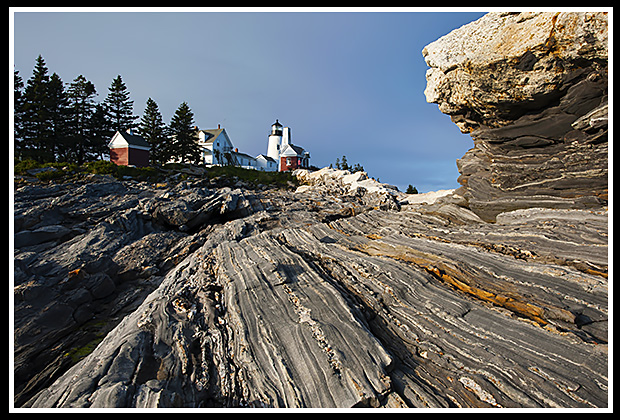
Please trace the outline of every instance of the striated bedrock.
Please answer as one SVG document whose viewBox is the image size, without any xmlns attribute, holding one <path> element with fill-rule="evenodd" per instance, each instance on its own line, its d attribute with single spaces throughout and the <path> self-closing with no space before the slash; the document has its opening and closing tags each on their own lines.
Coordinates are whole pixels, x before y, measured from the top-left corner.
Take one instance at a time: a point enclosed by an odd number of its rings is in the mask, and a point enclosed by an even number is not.
<svg viewBox="0 0 620 420">
<path fill-rule="evenodd" d="M 608 308 L 607 211 L 533 208 L 501 213 L 495 223 L 487 223 L 445 193 L 408 196 L 364 179 L 366 174 L 327 170 L 298 174 L 309 183 L 293 191 L 269 189 L 236 191 L 250 205 L 226 218 L 214 218 L 188 231 L 156 217 L 158 207 L 174 201 L 185 202 L 187 211 L 178 214 L 179 224 L 198 207 L 207 210 L 213 197 L 227 197 L 234 191 L 210 188 L 201 181 L 162 188 L 136 183 L 107 182 L 98 186 L 98 205 L 90 208 L 68 190 L 61 196 L 53 185 L 21 189 L 15 198 L 23 226 L 35 231 L 50 223 L 65 225 L 74 235 L 15 249 L 20 272 L 16 276 L 16 366 L 22 407 L 604 407 L 608 406 Z M 95 323 L 109 325 L 79 361 L 69 361 L 72 349 Z M 70 316 L 52 322 L 48 300 L 57 300 Z M 99 214 L 109 241 L 97 241 L 97 223 L 89 224 L 91 214 Z M 102 284 L 103 272 L 112 282 L 106 292 L 95 292 L 93 284 Z M 82 208 L 80 223 L 61 215 Z M 82 304 L 91 305 L 91 319 L 78 316 Z M 99 260 L 103 243 L 109 243 L 107 264 Z M 81 250 L 79 261 L 61 256 Z M 109 214 L 122 205 L 124 217 Z M 131 219 L 140 210 L 143 225 Z M 44 269 L 44 261 L 54 261 L 53 270 Z M 30 199 L 27 210 L 21 200 Z"/>
<path fill-rule="evenodd" d="M 478 20 L 455 30 L 424 48 L 423 54 L 429 67 L 425 94 L 428 102 L 437 103 L 442 112 L 448 114 L 464 133 L 471 133 L 475 145 L 457 163 L 462 187 L 458 193 L 467 199 L 469 208 L 489 222 L 500 212 L 530 207 L 571 208 L 598 208 L 607 204 L 608 184 L 608 114 L 607 110 L 608 80 L 608 22 L 606 13 L 490 13 Z"/>
</svg>

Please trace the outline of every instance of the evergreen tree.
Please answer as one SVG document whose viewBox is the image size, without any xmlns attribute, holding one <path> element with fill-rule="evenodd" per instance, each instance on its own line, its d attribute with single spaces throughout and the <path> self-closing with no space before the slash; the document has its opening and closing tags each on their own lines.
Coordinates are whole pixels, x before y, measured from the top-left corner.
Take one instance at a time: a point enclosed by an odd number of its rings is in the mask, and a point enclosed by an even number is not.
<svg viewBox="0 0 620 420">
<path fill-rule="evenodd" d="M 115 132 L 112 128 L 111 122 L 108 118 L 106 107 L 104 103 L 100 103 L 95 105 L 92 115 L 91 115 L 88 129 L 89 137 L 89 145 L 90 153 L 96 158 L 101 159 L 109 155 L 109 151 L 108 144 Z"/>
<path fill-rule="evenodd" d="M 51 135 L 45 151 L 45 161 L 53 161 L 57 160 L 61 151 L 67 148 L 67 144 L 70 136 L 70 128 L 68 120 L 69 115 L 67 94 L 65 91 L 64 85 L 58 74 L 54 73 L 50 79 L 48 87 L 48 96 L 50 116 L 50 123 Z"/>
<path fill-rule="evenodd" d="M 79 75 L 70 85 L 68 91 L 68 95 L 70 104 L 71 120 L 71 135 L 67 145 L 67 155 L 81 165 L 86 160 L 94 156 L 91 134 L 91 118 L 94 112 L 95 106 L 94 98 L 97 94 L 94 84 L 86 79 L 83 75 Z"/>
<path fill-rule="evenodd" d="M 171 120 L 169 128 L 171 137 L 170 148 L 167 152 L 171 158 L 183 162 L 199 164 L 201 159 L 200 149 L 196 141 L 196 134 L 194 130 L 194 124 L 193 115 L 187 103 L 183 102 L 176 111 Z"/>
<path fill-rule="evenodd" d="M 44 60 L 41 55 L 38 55 L 32 77 L 27 82 L 26 88 L 24 92 L 23 114 L 22 129 L 23 138 L 20 156 L 32 158 L 38 161 L 44 161 L 45 150 L 49 145 L 51 136 L 50 111 L 48 97 L 49 77 L 47 68 Z"/>
<path fill-rule="evenodd" d="M 418 194 L 418 189 L 410 184 L 409 184 L 407 189 L 406 192 L 408 194 Z"/>
<path fill-rule="evenodd" d="M 357 172 L 361 171 L 362 172 L 364 171 L 364 167 L 358 163 L 356 163 L 352 168 L 352 172 Z"/>
<path fill-rule="evenodd" d="M 104 102 L 105 102 L 111 122 L 113 131 L 125 131 L 128 129 L 137 127 L 135 121 L 138 117 L 133 115 L 133 101 L 130 100 L 130 94 L 120 75 L 118 75 L 117 78 L 113 79 L 109 92 Z"/>
<path fill-rule="evenodd" d="M 23 123 L 24 121 L 24 91 L 23 93 L 24 84 L 22 79 L 17 70 L 14 70 L 14 109 L 13 113 L 14 117 L 14 145 L 15 157 L 22 159 L 22 154 L 24 135 Z"/>
<path fill-rule="evenodd" d="M 167 130 L 156 102 L 148 97 L 145 110 L 140 122 L 139 131 L 142 136 L 151 146 L 150 153 L 150 158 L 153 163 L 166 163 L 170 157 L 166 147 L 168 142 Z"/>
</svg>

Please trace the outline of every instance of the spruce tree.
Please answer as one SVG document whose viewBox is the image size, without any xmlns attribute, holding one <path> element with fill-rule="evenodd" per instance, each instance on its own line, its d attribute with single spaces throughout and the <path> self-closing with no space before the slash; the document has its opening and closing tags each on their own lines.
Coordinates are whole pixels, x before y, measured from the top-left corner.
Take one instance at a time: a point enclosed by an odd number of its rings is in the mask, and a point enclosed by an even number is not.
<svg viewBox="0 0 620 420">
<path fill-rule="evenodd" d="M 183 102 L 176 111 L 172 118 L 169 126 L 171 138 L 169 153 L 171 158 L 178 161 L 190 163 L 199 164 L 201 160 L 201 156 L 200 149 L 196 141 L 196 134 L 194 130 L 194 124 L 193 115 L 187 103 Z"/>
<path fill-rule="evenodd" d="M 45 160 L 50 161 L 56 161 L 60 155 L 68 146 L 69 138 L 71 134 L 70 132 L 68 102 L 68 98 L 62 81 L 56 72 L 50 78 L 48 89 L 48 96 L 50 116 L 50 124 L 51 136 L 45 150 Z"/>
<path fill-rule="evenodd" d="M 92 115 L 91 115 L 88 129 L 89 137 L 89 150 L 93 157 L 101 159 L 109 155 L 109 151 L 108 144 L 115 132 L 112 128 L 111 122 L 108 118 L 106 107 L 102 102 L 95 105 Z"/>
<path fill-rule="evenodd" d="M 168 139 L 167 134 L 167 128 L 164 123 L 157 104 L 152 98 L 148 98 L 145 110 L 140 122 L 139 132 L 142 136 L 151 146 L 150 153 L 151 162 L 163 164 L 167 162 L 170 158 L 167 148 Z"/>
<path fill-rule="evenodd" d="M 79 75 L 70 85 L 68 91 L 68 95 L 70 104 L 71 122 L 71 135 L 68 144 L 68 153 L 70 158 L 81 164 L 88 159 L 94 157 L 91 133 L 91 119 L 94 112 L 95 106 L 94 98 L 97 94 L 94 84 L 86 79 L 83 75 Z"/>
<path fill-rule="evenodd" d="M 23 115 L 23 123 L 22 127 L 23 131 L 22 151 L 21 155 L 42 162 L 45 160 L 45 150 L 49 143 L 52 135 L 51 132 L 50 114 L 48 96 L 49 74 L 44 60 L 40 54 L 36 61 L 33 74 L 27 82 L 26 88 L 24 92 Z"/>
<path fill-rule="evenodd" d="M 24 132 L 23 126 L 24 118 L 24 91 L 23 93 L 24 84 L 22 79 L 17 70 L 14 70 L 14 109 L 13 113 L 14 119 L 14 146 L 15 157 L 19 159 L 23 159 L 22 152 L 23 148 Z"/>
<path fill-rule="evenodd" d="M 137 127 L 135 121 L 138 117 L 133 115 L 133 101 L 130 100 L 130 94 L 120 75 L 119 75 L 113 80 L 109 89 L 109 93 L 104 101 L 107 107 L 108 114 L 110 118 L 113 131 L 125 131 L 128 129 Z"/>
</svg>

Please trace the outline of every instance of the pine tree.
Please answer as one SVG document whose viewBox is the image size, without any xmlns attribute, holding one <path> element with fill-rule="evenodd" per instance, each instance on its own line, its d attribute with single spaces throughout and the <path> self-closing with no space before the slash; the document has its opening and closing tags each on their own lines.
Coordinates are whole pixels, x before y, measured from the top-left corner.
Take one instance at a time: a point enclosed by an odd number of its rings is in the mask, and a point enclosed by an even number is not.
<svg viewBox="0 0 620 420">
<path fill-rule="evenodd" d="M 167 132 L 167 128 L 164 123 L 157 104 L 153 99 L 148 98 L 145 110 L 140 122 L 139 131 L 142 136 L 151 146 L 150 153 L 151 162 L 158 163 L 165 163 L 169 160 L 168 151 L 166 147 L 168 142 Z"/>
<path fill-rule="evenodd" d="M 68 91 L 68 95 L 70 104 L 71 120 L 71 135 L 67 145 L 67 155 L 81 165 L 85 160 L 94 157 L 91 133 L 91 118 L 94 112 L 95 106 L 94 98 L 97 94 L 94 84 L 86 79 L 83 75 L 79 75 L 70 85 Z"/>
<path fill-rule="evenodd" d="M 170 143 L 171 147 L 168 152 L 171 158 L 178 161 L 199 164 L 201 159 L 200 149 L 196 141 L 196 134 L 194 130 L 194 124 L 193 115 L 187 103 L 183 102 L 179 107 L 172 118 L 169 127 L 172 140 Z"/>
<path fill-rule="evenodd" d="M 113 79 L 108 95 L 104 101 L 111 121 L 113 131 L 125 131 L 128 129 L 137 127 L 135 121 L 138 117 L 133 115 L 133 101 L 130 100 L 130 94 L 120 75 L 118 75 L 117 78 Z"/>
<path fill-rule="evenodd" d="M 51 132 L 50 114 L 48 96 L 49 74 L 44 60 L 41 55 L 38 55 L 32 77 L 28 80 L 24 94 L 22 135 L 23 133 L 22 149 L 20 155 L 24 157 L 32 158 L 43 163 L 45 159 L 45 150 L 49 143 L 52 135 Z"/>
</svg>

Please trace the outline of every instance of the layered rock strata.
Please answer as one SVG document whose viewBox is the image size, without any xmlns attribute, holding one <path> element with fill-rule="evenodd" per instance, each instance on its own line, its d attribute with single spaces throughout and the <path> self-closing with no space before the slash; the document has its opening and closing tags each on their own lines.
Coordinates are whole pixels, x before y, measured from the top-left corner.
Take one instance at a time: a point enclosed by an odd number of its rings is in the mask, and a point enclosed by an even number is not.
<svg viewBox="0 0 620 420">
<path fill-rule="evenodd" d="M 134 182 L 119 182 L 112 177 L 94 176 L 86 181 L 60 184 L 22 186 L 15 191 L 14 222 L 14 312 L 15 402 L 20 405 L 90 351 L 125 316 L 135 310 L 149 293 L 155 290 L 166 274 L 201 244 L 213 225 L 247 215 L 262 206 L 254 195 L 227 187 L 209 188 L 210 182 L 156 187 Z"/>
<path fill-rule="evenodd" d="M 424 48 L 423 54 L 428 65 L 426 95 L 427 101 L 439 104 L 439 109 L 450 116 L 463 132 L 471 134 L 475 145 L 457 163 L 462 187 L 458 193 L 466 198 L 469 208 L 490 222 L 501 212 L 530 207 L 573 208 L 599 208 L 606 205 L 608 197 L 608 150 L 607 129 L 608 42 L 606 13 L 546 13 L 490 13 L 478 20 L 455 30 Z"/>
<path fill-rule="evenodd" d="M 246 191 L 242 194 L 252 206 L 245 216 L 203 224 L 194 232 L 183 231 L 168 222 L 156 222 L 148 204 L 156 194 L 188 201 L 185 216 L 178 214 L 179 223 L 191 214 L 191 203 L 232 192 L 207 190 L 201 182 L 152 191 L 145 185 L 107 183 L 99 202 L 116 209 L 123 202 L 124 214 L 142 213 L 151 225 L 131 239 L 96 241 L 97 227 L 83 224 L 73 237 L 17 248 L 16 259 L 21 270 L 16 289 L 16 380 L 30 374 L 29 388 L 19 384 L 27 407 L 600 407 L 607 405 L 607 220 L 605 212 L 532 209 L 503 213 L 494 225 L 486 223 L 467 209 L 431 195 L 420 204 L 407 204 L 407 196 L 388 194 L 380 200 L 369 192 L 342 182 L 343 174 L 325 170 L 320 181 L 294 192 L 282 190 Z M 36 192 L 41 198 L 29 197 L 29 215 L 43 208 L 58 214 L 69 196 L 49 202 L 53 186 L 19 190 L 17 199 Z M 113 224 L 101 204 L 92 210 L 101 215 L 110 239 L 123 233 L 130 222 Z M 65 307 L 67 325 L 51 325 L 48 305 Z M 91 352 L 78 362 L 71 362 L 72 349 L 95 338 Z M 112 281 L 106 292 L 97 293 L 94 278 L 105 277 Z M 81 259 L 72 263 L 59 257 L 81 246 Z M 104 244 L 111 258 L 96 271 Z M 56 272 L 41 269 L 43 262 L 55 259 Z M 82 305 L 90 305 L 91 317 L 79 317 Z M 54 223 L 66 225 L 68 221 L 55 217 Z M 385 202 L 397 203 L 389 208 L 379 208 Z M 98 335 L 91 333 L 96 325 L 101 325 Z"/>
</svg>

